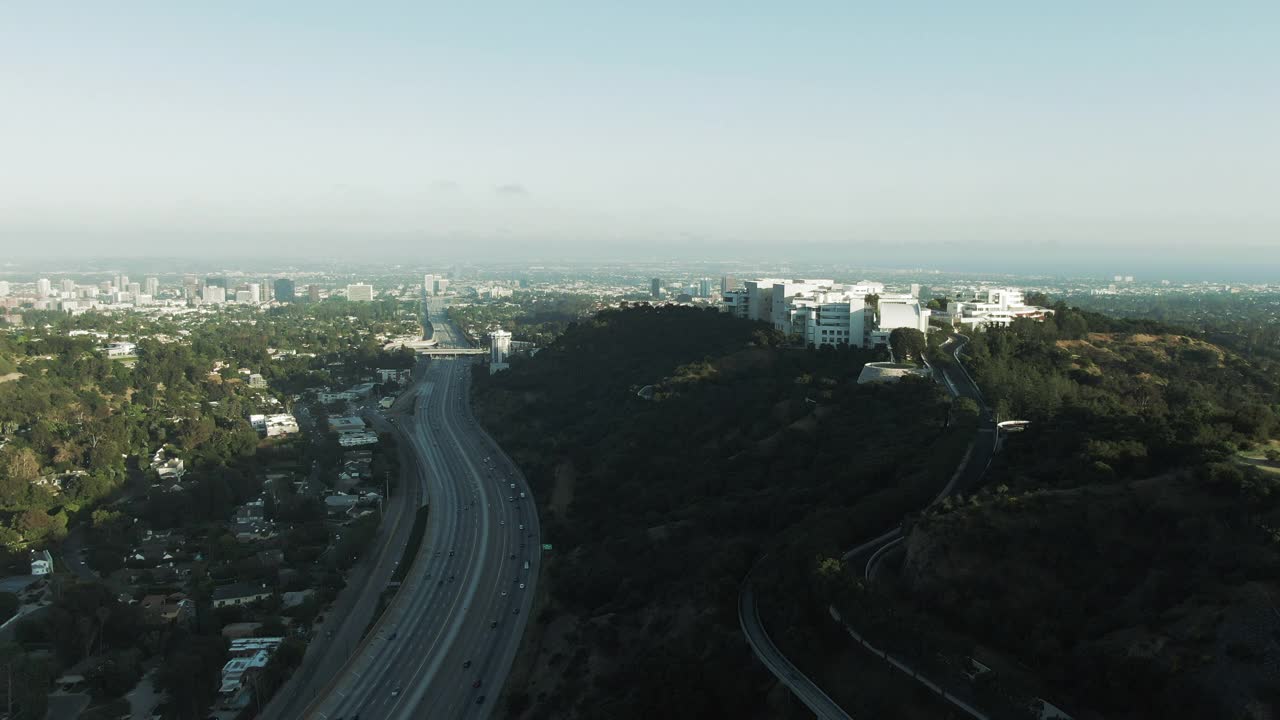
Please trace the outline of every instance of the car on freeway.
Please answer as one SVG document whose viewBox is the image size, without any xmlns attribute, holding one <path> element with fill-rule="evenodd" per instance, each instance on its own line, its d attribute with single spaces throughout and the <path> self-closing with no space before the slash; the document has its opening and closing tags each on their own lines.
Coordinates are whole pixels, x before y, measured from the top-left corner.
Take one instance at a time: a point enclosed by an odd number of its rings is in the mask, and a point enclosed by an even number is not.
<svg viewBox="0 0 1280 720">
<path fill-rule="evenodd" d="M 518 607 L 513 609 L 513 614 L 519 615 L 519 609 Z"/>
<path fill-rule="evenodd" d="M 520 583 L 519 586 L 520 589 L 524 589 L 525 588 L 525 584 L 524 583 Z"/>
<path fill-rule="evenodd" d="M 401 688 L 397 685 L 391 692 L 392 696 L 398 696 L 401 692 Z"/>
<path fill-rule="evenodd" d="M 500 592 L 502 597 L 506 597 L 507 595 L 507 591 L 504 590 Z"/>
<path fill-rule="evenodd" d="M 466 669 L 470 667 L 473 661 L 469 660 L 468 660 L 463 663 L 463 668 Z"/>
<path fill-rule="evenodd" d="M 498 624 L 496 620 L 492 620 L 490 624 L 491 629 L 496 628 Z"/>
<path fill-rule="evenodd" d="M 484 695 L 479 695 L 476 700 L 476 704 L 483 704 L 485 697 Z"/>
<path fill-rule="evenodd" d="M 500 525 L 505 526 L 505 520 L 501 520 L 500 523 Z"/>
<path fill-rule="evenodd" d="M 479 688 L 481 685 L 481 681 L 482 680 L 478 679 L 473 682 L 472 687 L 475 688 Z"/>
</svg>

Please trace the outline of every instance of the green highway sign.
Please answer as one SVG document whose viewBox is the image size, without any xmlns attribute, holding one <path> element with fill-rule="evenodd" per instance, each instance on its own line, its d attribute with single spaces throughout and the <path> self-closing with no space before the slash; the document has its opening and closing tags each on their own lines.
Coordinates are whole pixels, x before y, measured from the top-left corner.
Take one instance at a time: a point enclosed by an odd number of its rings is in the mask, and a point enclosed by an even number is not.
<svg viewBox="0 0 1280 720">
<path fill-rule="evenodd" d="M 552 545 L 550 544 L 544 544 L 543 543 L 542 548 L 544 551 L 548 551 L 552 550 Z"/>
</svg>

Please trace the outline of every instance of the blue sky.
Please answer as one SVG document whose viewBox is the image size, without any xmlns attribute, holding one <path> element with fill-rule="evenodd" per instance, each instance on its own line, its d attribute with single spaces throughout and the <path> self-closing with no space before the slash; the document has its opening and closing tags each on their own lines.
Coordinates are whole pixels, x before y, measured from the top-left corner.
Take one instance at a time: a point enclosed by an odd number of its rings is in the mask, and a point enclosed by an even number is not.
<svg viewBox="0 0 1280 720">
<path fill-rule="evenodd" d="M 269 239 L 283 247 L 340 249 L 367 237 L 432 253 L 456 241 L 506 247 L 534 241 L 566 252 L 650 242 L 693 248 L 737 243 L 767 249 L 793 244 L 852 246 L 869 240 L 912 248 L 953 241 L 990 249 L 1045 242 L 1134 253 L 1170 245 L 1197 257 L 1226 248 L 1280 248 L 1280 5 L 1273 2 L 845 3 L 272 3 L 92 3 L 8 5 L 0 11 L 0 234 L 7 247 L 53 239 L 73 251 L 109 243 L 127 253 L 190 244 L 251 248 Z"/>
</svg>

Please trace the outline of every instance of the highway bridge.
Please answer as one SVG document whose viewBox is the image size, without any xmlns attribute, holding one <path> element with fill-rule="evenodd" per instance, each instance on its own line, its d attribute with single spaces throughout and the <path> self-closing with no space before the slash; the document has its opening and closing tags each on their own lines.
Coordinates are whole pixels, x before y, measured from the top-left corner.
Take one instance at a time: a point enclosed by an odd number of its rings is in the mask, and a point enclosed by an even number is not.
<svg viewBox="0 0 1280 720">
<path fill-rule="evenodd" d="M 489 349 L 479 348 L 456 348 L 428 347 L 427 348 L 415 349 L 415 353 L 420 356 L 432 357 L 451 358 L 470 356 L 483 356 L 489 353 Z"/>
</svg>

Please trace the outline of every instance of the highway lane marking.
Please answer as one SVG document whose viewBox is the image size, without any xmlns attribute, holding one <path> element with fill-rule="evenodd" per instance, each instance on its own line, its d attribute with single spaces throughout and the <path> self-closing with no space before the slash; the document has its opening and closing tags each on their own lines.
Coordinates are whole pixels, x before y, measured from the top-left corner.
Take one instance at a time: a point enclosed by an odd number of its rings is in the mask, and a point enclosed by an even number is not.
<svg viewBox="0 0 1280 720">
<path fill-rule="evenodd" d="M 433 643 L 426 655 L 415 670 L 413 677 L 419 678 L 412 702 L 408 704 L 407 709 L 410 713 L 420 705 L 423 697 L 448 653 L 447 649 L 453 647 L 456 639 L 462 628 L 464 617 L 448 624 L 448 630 L 441 652 L 433 652 L 440 639 Z M 450 446 L 458 449 L 458 454 L 469 473 L 469 480 L 476 481 L 481 477 L 465 446 L 451 422 L 445 422 L 442 426 L 452 441 Z M 480 522 L 475 526 L 480 539 L 479 550 L 472 555 L 481 559 L 486 557 L 490 538 L 488 513 L 480 513 Z M 471 579 L 466 594 L 466 607 L 474 607 L 474 598 L 479 586 L 481 571 L 471 572 L 474 567 L 468 569 L 468 575 Z M 433 654 L 435 656 L 424 676 L 421 671 Z M 449 610 L 447 617 L 452 617 L 457 607 L 455 603 Z M 447 398 L 450 382 L 442 393 L 442 397 Z M 450 419 L 457 421 L 456 417 Z M 396 708 L 400 707 L 398 702 Z"/>
<path fill-rule="evenodd" d="M 387 671 L 396 657 L 399 653 L 391 653 L 392 643 L 383 643 L 374 650 L 371 656 L 367 649 L 360 659 L 362 665 L 369 667 L 380 667 L 382 671 L 377 680 L 370 686 L 360 688 L 359 697 L 364 698 L 391 683 L 393 679 Z M 453 517 L 449 517 L 440 523 L 432 523 L 433 546 L 440 547 L 444 546 L 444 538 L 454 536 L 458 529 Z M 411 609 L 406 610 L 403 603 L 398 603 L 399 607 L 395 618 L 397 622 L 403 620 L 406 612 L 419 612 L 422 607 L 430 603 L 432 594 L 418 598 L 410 597 Z M 448 476 L 439 471 L 434 455 L 428 450 L 424 450 L 423 455 L 427 458 L 433 472 L 431 476 L 443 478 Z M 425 426 L 421 432 L 415 434 L 412 440 L 417 447 L 425 448 L 423 435 Z M 429 565 L 425 563 L 415 569 L 417 574 L 423 574 Z M 447 484 L 443 487 L 447 492 L 454 489 Z M 449 566 L 446 560 L 445 573 Z M 425 476 L 421 482 L 427 483 Z M 424 560 L 432 557 L 427 555 Z M 451 496 L 457 493 L 449 492 Z M 392 619 L 389 614 L 386 619 Z"/>
<path fill-rule="evenodd" d="M 417 666 L 411 676 L 418 688 L 414 693 L 414 699 L 409 705 L 408 710 L 412 711 L 420 702 L 420 698 L 436 669 L 443 659 L 443 653 L 437 653 L 438 658 L 432 665 L 425 681 L 418 681 L 422 668 L 430 658 L 437 644 L 443 639 L 445 648 L 450 647 L 459 630 L 460 622 L 442 624 L 449 628 L 447 634 L 437 635 L 421 661 Z M 465 452 L 465 448 L 452 429 L 449 416 L 442 413 L 442 425 L 452 440 L 448 447 L 458 450 L 457 454 L 474 478 L 476 469 Z M 469 554 L 473 557 L 483 557 L 488 543 L 487 516 L 475 527 L 475 534 L 480 535 L 480 550 Z M 472 578 L 466 593 L 466 607 L 470 607 L 477 588 L 478 573 L 472 572 L 474 563 L 465 568 L 463 579 Z M 442 410 L 448 407 L 447 400 L 452 383 L 447 381 L 441 392 L 442 400 L 441 404 Z M 458 594 L 450 606 L 445 619 L 453 617 L 459 602 L 463 600 L 463 594 Z M 458 488 L 449 482 L 445 487 L 450 494 L 457 494 Z M 399 707 L 401 701 L 398 699 L 392 711 Z"/>
<path fill-rule="evenodd" d="M 501 631 L 494 634 L 472 622 L 465 639 L 464 646 L 483 648 L 479 674 L 495 684 L 498 675 L 492 672 L 496 668 L 503 668 L 501 676 L 504 683 L 528 618 L 527 611 L 525 616 L 513 621 L 503 621 Z M 516 541 L 526 539 L 523 534 L 517 537 L 514 530 L 499 531 L 502 546 L 497 556 L 499 568 L 495 576 L 494 590 L 506 585 L 507 557 L 516 546 Z M 461 699 L 469 710 L 461 716 L 472 716 L 478 709 L 480 717 L 486 717 L 492 712 L 492 706 L 476 707 L 470 705 L 469 694 L 464 700 L 451 693 L 452 699 L 433 694 L 432 698 L 449 700 L 441 717 L 457 717 L 454 709 Z M 492 593 L 489 608 L 503 614 L 513 604 L 531 607 L 530 598 L 516 598 L 514 591 L 508 598 Z M 497 505 L 499 517 L 511 520 L 514 526 L 520 514 L 520 508 L 512 503 Z M 485 451 L 490 444 L 482 433 L 468 433 L 471 447 L 483 455 L 493 455 Z M 454 687 L 466 687 L 469 673 L 454 670 L 448 675 L 435 678 L 443 683 L 454 677 Z M 436 717 L 435 706 L 431 706 L 431 711 L 426 713 L 426 717 Z M 511 566 L 519 573 L 518 561 Z M 506 487 L 499 487 L 500 494 L 507 492 Z M 504 656 L 496 662 L 495 656 Z"/>
<path fill-rule="evenodd" d="M 432 548 L 441 548 L 435 552 L 444 552 L 443 548 L 452 544 L 459 529 L 456 519 L 446 512 L 445 521 L 434 525 L 432 535 Z M 366 694 L 375 692 L 394 682 L 394 678 L 389 671 L 391 665 L 400 659 L 403 653 L 403 648 L 399 648 L 396 652 L 380 654 L 377 659 L 383 671 L 376 682 L 368 689 Z M 423 610 L 431 606 L 436 593 L 435 589 L 428 582 L 428 595 L 421 597 L 417 597 L 412 600 L 411 607 L 405 609 L 398 619 L 403 620 L 405 614 L 410 613 L 416 618 L 421 617 Z M 430 450 L 425 453 L 433 469 L 432 477 L 442 479 L 449 477 L 449 473 L 439 471 L 440 466 L 447 465 Z M 438 490 L 447 497 L 441 499 L 440 505 L 447 505 L 456 495 L 456 489 L 446 482 Z M 441 570 L 442 574 L 448 574 L 452 568 L 456 571 L 457 561 L 451 562 L 442 555 L 443 563 Z M 419 630 L 431 631 L 429 627 L 424 627 L 421 622 L 413 623 L 412 636 L 420 636 Z M 449 595 L 451 582 L 442 593 Z M 425 572 L 425 565 L 420 572 Z"/>
</svg>

